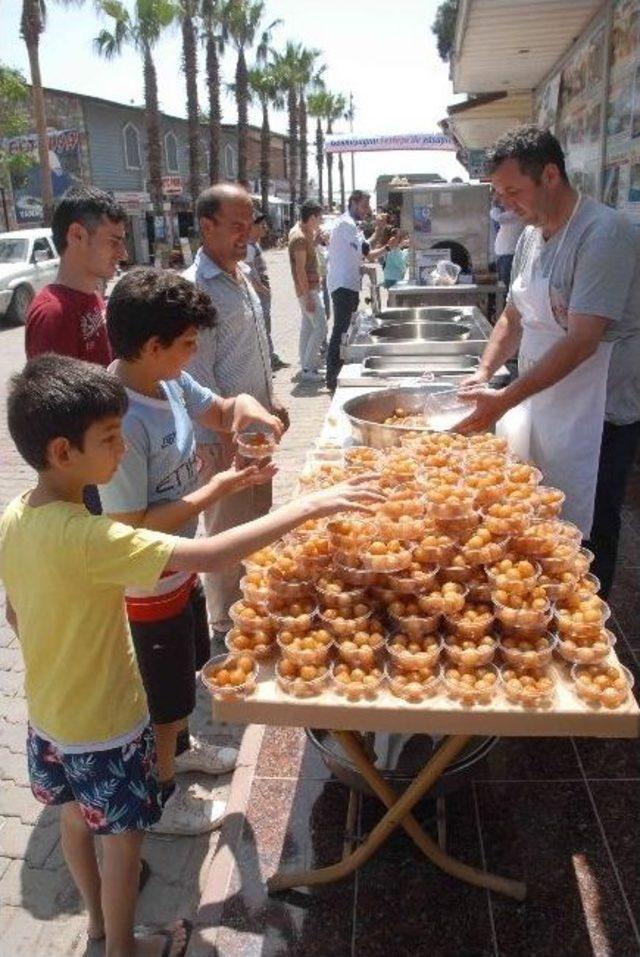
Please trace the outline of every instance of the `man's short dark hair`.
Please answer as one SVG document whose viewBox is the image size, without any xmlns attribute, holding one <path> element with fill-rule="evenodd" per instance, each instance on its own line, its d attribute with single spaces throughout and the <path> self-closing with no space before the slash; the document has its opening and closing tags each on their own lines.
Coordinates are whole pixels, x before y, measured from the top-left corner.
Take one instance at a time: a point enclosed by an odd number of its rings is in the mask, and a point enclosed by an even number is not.
<svg viewBox="0 0 640 957">
<path fill-rule="evenodd" d="M 355 190 L 349 195 L 348 205 L 351 206 L 351 204 L 359 203 L 362 199 L 370 199 L 370 193 L 366 191 L 360 190 Z"/>
<path fill-rule="evenodd" d="M 90 233 L 94 231 L 105 217 L 114 224 L 125 223 L 127 219 L 126 209 L 105 191 L 91 187 L 79 186 L 68 189 L 63 195 L 54 210 L 52 222 L 52 235 L 54 243 L 59 253 L 63 253 L 67 246 L 67 236 L 69 228 L 73 223 L 79 223 Z"/>
<path fill-rule="evenodd" d="M 64 436 L 75 449 L 83 450 L 85 433 L 92 424 L 111 416 L 124 416 L 128 406 L 127 394 L 121 383 L 101 366 L 73 358 L 47 353 L 29 360 L 20 374 L 14 375 L 10 381 L 7 406 L 9 432 L 21 456 L 35 470 L 42 471 L 47 468 L 47 450 L 51 441 Z"/>
<path fill-rule="evenodd" d="M 532 124 L 517 127 L 500 137 L 486 152 L 486 166 L 490 175 L 496 172 L 500 165 L 507 160 L 512 159 L 517 161 L 521 173 L 530 177 L 539 185 L 544 167 L 549 164 L 556 165 L 564 181 L 568 182 L 566 171 L 564 154 L 559 142 L 553 134 L 547 129 Z"/>
<path fill-rule="evenodd" d="M 210 328 L 215 324 L 216 310 L 208 295 L 185 278 L 167 270 L 163 271 L 148 267 L 142 267 L 128 271 L 114 287 L 108 302 L 106 319 L 109 339 L 115 357 L 133 361 L 139 356 L 143 346 L 151 337 L 156 337 L 164 347 L 169 347 L 176 338 L 191 328 Z"/>
<path fill-rule="evenodd" d="M 300 206 L 300 219 L 302 223 L 306 223 L 313 216 L 322 215 L 322 207 L 316 200 L 307 200 Z"/>
<path fill-rule="evenodd" d="M 217 183 L 207 188 L 200 193 L 196 201 L 196 220 L 204 219 L 212 219 L 219 213 L 224 202 L 241 198 L 245 195 L 247 200 L 250 201 L 250 195 L 241 184 L 227 183 Z"/>
</svg>

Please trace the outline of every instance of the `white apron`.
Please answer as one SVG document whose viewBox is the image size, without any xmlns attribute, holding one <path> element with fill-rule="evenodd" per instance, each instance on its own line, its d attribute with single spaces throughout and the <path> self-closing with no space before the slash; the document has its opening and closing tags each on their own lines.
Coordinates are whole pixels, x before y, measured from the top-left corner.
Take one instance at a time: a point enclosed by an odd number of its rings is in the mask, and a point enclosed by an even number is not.
<svg viewBox="0 0 640 957">
<path fill-rule="evenodd" d="M 529 457 L 543 472 L 545 483 L 561 489 L 566 495 L 562 517 L 578 525 L 585 539 L 589 537 L 592 523 L 605 409 L 608 370 L 613 343 L 601 342 L 594 354 L 557 383 L 526 400 L 525 421 L 520 423 L 520 428 L 528 432 Z M 538 250 L 529 259 L 529 266 L 513 281 L 510 294 L 522 320 L 522 337 L 519 356 L 519 372 L 524 373 L 558 342 L 565 338 L 566 332 L 554 317 L 551 304 L 550 285 L 553 268 L 571 222 L 582 200 L 580 195 L 555 251 L 548 277 L 542 276 L 539 253 L 544 239 L 540 231 Z"/>
</svg>

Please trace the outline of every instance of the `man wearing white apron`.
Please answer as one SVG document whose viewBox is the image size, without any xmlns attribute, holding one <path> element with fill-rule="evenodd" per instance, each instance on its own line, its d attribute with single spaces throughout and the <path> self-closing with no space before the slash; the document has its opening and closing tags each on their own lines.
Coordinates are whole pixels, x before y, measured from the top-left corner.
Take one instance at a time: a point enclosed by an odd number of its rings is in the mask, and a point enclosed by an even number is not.
<svg viewBox="0 0 640 957">
<path fill-rule="evenodd" d="M 563 516 L 577 525 L 596 552 L 594 568 L 607 595 L 613 578 L 625 484 L 640 440 L 640 251 L 638 234 L 622 215 L 578 192 L 568 182 L 561 146 L 550 132 L 528 125 L 504 135 L 487 154 L 492 181 L 503 205 L 517 213 L 528 225 L 519 240 L 514 259 L 511 288 L 506 308 L 498 320 L 480 362 L 479 371 L 463 384 L 463 390 L 477 405 L 458 428 L 465 433 L 488 430 L 511 409 L 519 407 L 517 434 L 509 434 L 508 415 L 502 430 L 543 472 L 546 483 L 561 488 L 566 494 Z M 494 371 L 518 353 L 519 378 L 502 390 L 491 390 L 485 387 Z"/>
</svg>

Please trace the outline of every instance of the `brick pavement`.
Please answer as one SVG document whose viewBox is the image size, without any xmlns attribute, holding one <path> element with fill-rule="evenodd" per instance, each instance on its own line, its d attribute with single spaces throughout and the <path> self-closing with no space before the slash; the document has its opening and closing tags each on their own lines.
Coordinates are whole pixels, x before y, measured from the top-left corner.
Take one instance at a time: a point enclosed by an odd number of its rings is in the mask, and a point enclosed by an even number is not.
<svg viewBox="0 0 640 957">
<path fill-rule="evenodd" d="M 102 954 L 102 946 L 87 944 L 81 906 L 62 857 L 55 809 L 45 809 L 34 800 L 28 787 L 25 753 L 26 707 L 22 689 L 23 669 L 18 642 L 3 618 L 0 622 L 0 936 L 2 957 L 76 957 Z M 281 370 L 276 379 L 276 391 L 290 406 L 292 425 L 278 458 L 280 469 L 275 485 L 275 500 L 280 503 L 290 498 L 306 450 L 319 429 L 329 401 L 325 390 L 312 385 L 300 385 L 292 382 L 297 353 L 298 308 L 293 293 L 286 251 L 272 251 L 266 254 L 272 280 L 274 339 L 279 355 L 293 363 L 291 370 Z M 199 838 L 148 837 L 143 850 L 153 873 L 138 905 L 137 920 L 158 925 L 179 915 L 194 916 L 216 851 L 217 834 Z M 0 327 L 0 508 L 32 482 L 32 472 L 17 455 L 7 431 L 4 410 L 8 377 L 23 364 L 23 329 Z M 201 694 L 193 723 L 196 729 L 218 740 L 238 740 L 243 729 L 211 725 L 206 698 Z M 227 797 L 231 781 L 220 778 L 215 790 L 216 796 Z"/>
</svg>

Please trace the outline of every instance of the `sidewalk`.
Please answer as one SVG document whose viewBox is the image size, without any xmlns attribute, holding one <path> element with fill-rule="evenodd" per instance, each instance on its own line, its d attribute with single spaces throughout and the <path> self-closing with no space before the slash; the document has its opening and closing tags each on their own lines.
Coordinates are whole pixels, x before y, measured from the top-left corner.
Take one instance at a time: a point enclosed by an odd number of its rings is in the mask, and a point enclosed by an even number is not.
<svg viewBox="0 0 640 957">
<path fill-rule="evenodd" d="M 102 945 L 88 945 L 85 934 L 86 920 L 61 854 L 56 809 L 45 809 L 33 799 L 28 784 L 25 753 L 26 708 L 23 693 L 22 662 L 18 642 L 1 615 L 0 622 L 0 936 L 2 957 L 97 957 L 105 951 Z M 292 425 L 277 459 L 281 470 L 274 487 L 277 504 L 289 499 L 309 444 L 318 432 L 329 401 L 325 389 L 290 382 L 296 368 L 299 315 L 291 281 L 286 250 L 267 253 L 274 297 L 273 314 L 275 344 L 280 355 L 293 364 L 276 377 L 276 391 L 289 405 Z M 154 837 L 146 839 L 143 853 L 153 872 L 139 902 L 137 920 L 144 924 L 161 925 L 177 916 L 194 917 L 199 906 L 202 889 L 206 887 L 219 839 L 218 832 L 199 838 Z M 23 366 L 23 329 L 0 328 L 0 508 L 32 482 L 32 474 L 14 450 L 5 422 L 6 390 L 9 376 Z M 221 742 L 240 741 L 245 728 L 212 726 L 208 699 L 202 693 L 193 723 L 196 730 Z M 230 776 L 214 779 L 216 796 L 226 799 L 230 792 Z"/>
</svg>

